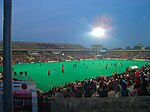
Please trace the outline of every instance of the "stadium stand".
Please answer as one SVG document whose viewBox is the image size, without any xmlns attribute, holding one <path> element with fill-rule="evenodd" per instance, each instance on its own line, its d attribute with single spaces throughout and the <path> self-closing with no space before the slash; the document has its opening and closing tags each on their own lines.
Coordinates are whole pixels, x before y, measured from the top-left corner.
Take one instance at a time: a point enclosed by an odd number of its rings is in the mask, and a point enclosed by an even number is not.
<svg viewBox="0 0 150 112">
<path fill-rule="evenodd" d="M 125 73 L 119 74 L 114 74 L 113 76 L 105 77 L 106 76 L 102 77 L 102 76 L 90 79 L 86 79 L 82 81 L 75 80 L 77 81 L 73 82 L 67 82 L 66 85 L 58 86 L 59 87 L 54 87 L 49 90 L 47 94 L 51 96 L 49 97 L 55 97 L 57 98 L 62 97 L 66 98 L 71 97 L 99 97 L 116 97 L 135 96 L 142 96 L 149 95 L 149 92 L 148 85 L 150 81 L 149 79 L 150 75 L 150 66 L 146 66 L 144 67 L 143 67 L 137 71 L 126 71 Z M 128 87 L 129 89 L 126 88 Z"/>
<path fill-rule="evenodd" d="M 95 56 L 94 55 L 94 51 L 89 49 L 87 49 L 81 45 L 77 44 L 60 44 L 56 43 L 32 42 L 13 42 L 12 45 L 12 59 L 13 63 L 24 63 L 39 62 L 52 61 L 73 60 L 84 59 L 88 59 L 92 58 L 92 60 Z M 148 50 L 107 50 L 107 52 L 99 54 L 101 55 L 101 58 L 108 58 L 115 59 L 113 58 L 124 59 L 145 59 L 149 60 L 150 58 L 150 51 Z M 2 65 L 2 52 L 0 54 L 0 62 Z M 0 50 L 2 51 L 2 42 L 0 42 Z"/>
<path fill-rule="evenodd" d="M 146 65 L 141 68 L 135 71 L 135 70 L 126 71 L 125 73 L 119 74 L 115 74 L 112 76 L 106 77 L 102 77 L 102 76 L 90 79 L 86 79 L 82 81 L 75 80 L 77 81 L 73 82 L 67 82 L 66 85 L 59 86 L 51 88 L 48 92 L 41 94 L 43 93 L 39 93 L 38 96 L 38 101 L 40 102 L 38 106 L 39 108 L 39 110 L 45 109 L 49 111 L 52 110 L 54 111 L 56 108 L 61 110 L 61 109 L 65 109 L 66 107 L 59 108 L 57 107 L 59 106 L 55 107 L 56 105 L 53 104 L 57 103 L 57 105 L 70 104 L 66 102 L 62 104 L 59 99 L 66 98 L 70 98 L 69 102 L 74 104 L 71 106 L 79 104 L 77 102 L 80 102 L 78 99 L 76 103 L 75 102 L 76 100 L 71 98 L 76 98 L 95 97 L 99 97 L 101 101 L 100 102 L 106 103 L 110 102 L 115 103 L 113 102 L 116 99 L 112 99 L 110 100 L 114 100 L 109 102 L 108 99 L 103 100 L 102 98 L 111 97 L 111 98 L 120 97 L 119 100 L 120 98 L 122 99 L 116 102 L 120 102 L 124 101 L 127 102 L 124 98 L 129 99 L 126 97 L 141 96 L 149 96 L 150 94 L 150 65 Z M 143 101 L 144 105 L 149 105 L 148 100 L 145 99 L 149 98 L 150 97 L 144 97 Z M 113 112 L 118 111 L 119 107 L 116 105 L 113 107 L 117 109 Z M 82 102 L 86 103 L 86 107 L 88 105 L 86 102 L 82 101 Z M 131 103 L 132 105 L 133 100 L 132 98 Z M 126 107 L 128 107 L 127 105 L 123 103 Z M 100 101 L 96 101 L 96 103 L 98 106 L 97 102 L 99 102 Z M 144 107 L 147 109 L 150 107 Z M 140 99 L 140 98 L 135 97 L 135 98 Z M 87 101 L 91 100 L 93 99 L 90 99 Z M 137 99 L 135 102 L 137 103 Z M 111 104 L 108 106 L 112 105 L 114 104 Z M 140 108 L 138 109 L 142 109 L 144 108 Z M 86 111 L 90 112 L 89 110 Z M 85 107 L 84 110 L 86 110 Z M 132 110 L 131 110 L 129 111 L 134 111 Z"/>
<path fill-rule="evenodd" d="M 122 51 L 118 50 L 110 50 L 112 51 L 108 51 L 105 55 L 104 53 L 103 58 L 112 58 L 127 59 L 150 59 L 150 52 L 147 50 L 141 50 L 143 51 L 135 50 L 120 50 Z"/>
<path fill-rule="evenodd" d="M 13 43 L 12 41 L 12 49 L 15 50 L 38 50 L 43 49 L 41 50 L 46 49 L 61 49 L 59 50 L 63 49 L 67 49 L 66 50 L 70 49 L 75 50 L 86 50 L 86 48 L 79 44 L 69 44 L 57 43 L 53 43 L 39 42 L 18 42 L 14 41 Z M 3 44 L 1 40 L 0 42 L 0 50 L 2 50 L 3 46 Z"/>
<path fill-rule="evenodd" d="M 71 98 L 71 97 L 75 98 L 96 97 L 117 97 L 138 96 L 146 96 L 150 94 L 150 65 L 146 65 L 141 68 L 135 71 L 127 71 L 124 73 L 119 74 L 115 74 L 112 76 L 107 76 L 109 77 L 104 76 L 100 76 L 95 78 L 86 79 L 81 81 L 76 80 L 75 82 L 66 82 L 66 85 L 51 88 L 48 92 L 43 93 L 38 91 L 38 103 L 39 111 L 44 110 L 44 109 L 49 111 L 50 109 L 50 99 L 53 98 Z M 13 52 L 12 53 L 12 64 L 23 63 L 39 62 L 56 61 L 72 60 L 89 59 L 94 59 L 94 51 L 87 49 L 81 45 L 77 44 L 65 44 L 51 43 L 29 42 L 13 42 L 12 47 Z M 150 51 L 148 50 L 142 50 L 138 51 L 134 50 L 107 50 L 107 52 L 103 53 L 100 54 L 101 58 L 122 59 L 132 60 L 133 59 L 139 59 L 150 60 Z M 2 57 L 2 42 L 0 42 L 0 64 L 2 65 L 3 58 Z"/>
</svg>

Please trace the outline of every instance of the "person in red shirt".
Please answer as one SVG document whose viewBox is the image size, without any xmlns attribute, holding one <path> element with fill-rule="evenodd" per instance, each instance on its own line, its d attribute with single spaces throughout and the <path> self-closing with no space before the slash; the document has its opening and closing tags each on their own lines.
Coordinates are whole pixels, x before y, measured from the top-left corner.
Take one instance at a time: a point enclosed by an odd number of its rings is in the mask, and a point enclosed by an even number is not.
<svg viewBox="0 0 150 112">
<path fill-rule="evenodd" d="M 48 70 L 48 76 L 50 76 L 50 70 Z"/>
<path fill-rule="evenodd" d="M 62 73 L 64 73 L 64 65 L 62 65 Z"/>
</svg>

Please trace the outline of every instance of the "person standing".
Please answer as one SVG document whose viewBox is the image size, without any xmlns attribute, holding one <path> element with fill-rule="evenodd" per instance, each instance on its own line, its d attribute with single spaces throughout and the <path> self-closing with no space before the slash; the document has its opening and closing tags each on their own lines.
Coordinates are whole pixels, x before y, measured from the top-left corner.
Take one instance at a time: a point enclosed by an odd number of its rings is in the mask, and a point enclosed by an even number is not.
<svg viewBox="0 0 150 112">
<path fill-rule="evenodd" d="M 130 92 L 127 88 L 127 87 L 126 83 L 123 83 L 122 85 L 122 89 L 120 90 L 119 95 L 121 97 L 125 97 L 130 96 Z"/>
<path fill-rule="evenodd" d="M 48 70 L 48 76 L 50 76 L 50 70 Z"/>
<path fill-rule="evenodd" d="M 64 65 L 62 65 L 62 73 L 64 73 Z"/>
<path fill-rule="evenodd" d="M 28 73 L 27 72 L 26 70 L 25 73 L 26 77 Z"/>
</svg>

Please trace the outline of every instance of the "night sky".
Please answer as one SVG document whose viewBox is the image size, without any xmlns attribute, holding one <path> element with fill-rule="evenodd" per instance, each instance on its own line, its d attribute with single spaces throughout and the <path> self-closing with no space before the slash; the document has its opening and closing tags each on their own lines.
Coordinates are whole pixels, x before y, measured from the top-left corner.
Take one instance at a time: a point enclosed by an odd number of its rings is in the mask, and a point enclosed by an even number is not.
<svg viewBox="0 0 150 112">
<path fill-rule="evenodd" d="M 150 46 L 150 0 L 13 0 L 12 13 L 12 40 L 15 41 L 41 42 L 67 43 L 74 44 L 80 44 L 86 47 L 90 48 L 92 44 L 102 43 L 104 47 L 109 48 L 121 47 L 125 48 L 127 45 L 132 47 L 138 43 L 142 43 L 145 46 Z M 106 30 L 106 35 L 99 39 L 89 33 L 96 27 L 102 27 Z M 3 40 L 3 0 L 0 0 L 0 40 Z"/>
</svg>

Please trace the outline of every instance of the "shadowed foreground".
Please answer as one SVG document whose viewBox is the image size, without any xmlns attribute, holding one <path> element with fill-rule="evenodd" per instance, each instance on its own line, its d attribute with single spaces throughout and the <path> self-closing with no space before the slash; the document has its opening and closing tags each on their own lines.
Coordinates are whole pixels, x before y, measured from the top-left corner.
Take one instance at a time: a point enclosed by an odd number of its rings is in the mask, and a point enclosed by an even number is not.
<svg viewBox="0 0 150 112">
<path fill-rule="evenodd" d="M 66 99 L 68 98 L 63 99 L 59 98 L 60 99 L 52 99 L 51 102 L 51 112 L 150 112 L 150 96 L 147 96 L 143 97 L 131 97 L 113 98 L 80 98 L 78 99 L 72 98 Z"/>
</svg>

